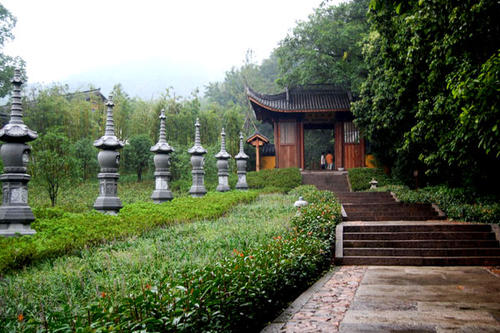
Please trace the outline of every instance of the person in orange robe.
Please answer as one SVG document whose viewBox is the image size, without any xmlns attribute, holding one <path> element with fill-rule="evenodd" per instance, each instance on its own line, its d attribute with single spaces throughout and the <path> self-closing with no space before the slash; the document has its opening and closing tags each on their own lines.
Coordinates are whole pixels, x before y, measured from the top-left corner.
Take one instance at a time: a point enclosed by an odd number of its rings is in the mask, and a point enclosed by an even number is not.
<svg viewBox="0 0 500 333">
<path fill-rule="evenodd" d="M 334 158 L 331 152 L 329 150 L 325 158 L 326 159 L 327 167 L 329 170 L 333 170 L 333 160 Z"/>
</svg>

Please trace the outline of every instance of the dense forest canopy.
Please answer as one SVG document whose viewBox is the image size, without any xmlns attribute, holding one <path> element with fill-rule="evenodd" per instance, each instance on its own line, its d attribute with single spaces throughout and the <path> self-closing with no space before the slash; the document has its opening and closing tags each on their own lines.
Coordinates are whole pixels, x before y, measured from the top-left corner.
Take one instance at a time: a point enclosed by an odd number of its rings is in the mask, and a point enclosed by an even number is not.
<svg viewBox="0 0 500 333">
<path fill-rule="evenodd" d="M 401 2 L 371 0 L 369 16 L 370 31 L 363 42 L 364 59 L 369 73 L 361 88 L 360 99 L 352 106 L 358 124 L 372 144 L 380 162 L 388 166 L 402 179 L 409 179 L 415 170 L 432 182 L 447 182 L 453 185 L 471 185 L 493 189 L 499 185 L 500 156 L 499 71 L 499 47 L 500 23 L 498 16 L 500 5 L 497 1 L 454 1 L 442 0 Z"/>
<path fill-rule="evenodd" d="M 257 122 L 246 97 L 245 87 L 249 86 L 260 92 L 272 94 L 294 86 L 308 84 L 334 84 L 351 90 L 356 99 L 352 107 L 363 135 L 367 138 L 379 162 L 390 168 L 393 174 L 408 182 L 416 170 L 424 182 L 477 185 L 498 184 L 500 166 L 499 65 L 499 3 L 493 0 L 467 1 L 438 0 L 422 1 L 354 0 L 336 5 L 326 0 L 305 21 L 299 22 L 277 46 L 270 56 L 259 64 L 255 62 L 251 50 L 247 54 L 242 66 L 229 68 L 221 82 L 210 82 L 201 95 L 197 90 L 190 96 L 177 96 L 170 87 L 158 98 L 147 100 L 131 97 L 118 83 L 113 90 L 116 133 L 120 138 L 137 147 L 124 154 L 123 168 L 140 176 L 147 166 L 136 161 L 140 147 L 157 142 L 160 110 L 165 109 L 167 116 L 167 140 L 176 150 L 173 165 L 173 177 L 189 177 L 187 148 L 193 144 L 195 119 L 200 118 L 202 143 L 212 154 L 218 151 L 221 127 L 225 126 L 229 154 L 237 154 L 239 132 L 249 135 L 258 130 L 273 140 L 272 127 Z M 104 133 L 104 106 L 91 100 L 66 97 L 70 92 L 66 86 L 54 85 L 35 89 L 25 94 L 26 123 L 43 136 L 51 133 L 53 139 L 63 135 L 74 148 L 80 158 L 95 155 L 94 147 L 83 148 Z M 10 69 L 15 62 L 22 65 L 22 61 L 4 56 L 1 51 L 4 41 L 13 38 L 11 31 L 16 19 L 2 6 L 0 10 L 0 51 L 2 72 L 0 79 L 0 96 L 6 90 L 5 77 L 11 77 Z M 86 179 L 94 173 L 96 166 L 93 160 L 80 166 L 79 176 Z"/>
</svg>

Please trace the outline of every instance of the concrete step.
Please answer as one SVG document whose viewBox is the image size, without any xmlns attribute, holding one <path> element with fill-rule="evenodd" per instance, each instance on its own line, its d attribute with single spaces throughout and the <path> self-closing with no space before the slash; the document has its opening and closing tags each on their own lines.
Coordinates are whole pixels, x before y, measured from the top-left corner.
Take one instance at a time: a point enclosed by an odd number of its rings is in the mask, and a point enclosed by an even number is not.
<svg viewBox="0 0 500 333">
<path fill-rule="evenodd" d="M 347 218 L 343 219 L 346 221 L 418 221 L 437 220 L 441 220 L 445 217 L 441 217 L 437 215 L 424 214 L 426 215 L 415 215 L 401 214 L 389 215 L 385 214 L 381 215 L 372 215 L 350 214 L 352 215 L 347 214 Z"/>
<path fill-rule="evenodd" d="M 318 189 L 323 190 L 329 190 L 333 192 L 349 192 L 349 187 L 347 179 L 347 174 L 340 174 L 329 172 L 316 172 L 312 173 L 308 172 L 302 172 L 302 184 L 315 185 Z"/>
<path fill-rule="evenodd" d="M 344 192 L 340 192 L 339 191 L 338 196 L 347 197 L 392 197 L 391 193 L 389 192 L 352 192 L 346 191 Z"/>
<path fill-rule="evenodd" d="M 491 232 L 491 226 L 487 224 L 444 223 L 431 223 L 419 224 L 387 224 L 353 225 L 346 225 L 343 227 L 344 233 L 347 232 L 436 232 L 440 231 L 457 232 Z"/>
<path fill-rule="evenodd" d="M 356 216 L 354 215 L 363 216 L 371 216 L 369 215 L 377 216 L 381 215 L 388 216 L 400 216 L 405 214 L 409 216 L 420 215 L 427 215 L 431 216 L 438 215 L 438 213 L 432 210 L 424 209 L 416 209 L 408 210 L 397 208 L 393 210 L 377 210 L 377 209 L 369 211 L 353 211 L 345 207 L 344 209 L 348 216 Z"/>
<path fill-rule="evenodd" d="M 374 256 L 379 257 L 395 256 L 431 257 L 464 257 L 469 256 L 473 257 L 478 256 L 500 256 L 500 248 L 452 248 L 448 249 L 430 248 L 344 248 L 344 256 L 358 256 L 356 257 L 365 256 L 370 257 Z"/>
<path fill-rule="evenodd" d="M 496 266 L 500 265 L 500 256 L 478 256 L 470 257 L 472 256 L 458 257 L 419 257 L 385 256 L 370 257 L 360 256 L 350 256 L 348 257 L 344 257 L 340 260 L 342 265 L 393 265 L 416 266 Z"/>
<path fill-rule="evenodd" d="M 344 240 L 343 245 L 344 249 L 347 248 L 495 248 L 499 246 L 499 242 L 496 240 L 456 240 L 429 239 L 425 240 Z"/>
<path fill-rule="evenodd" d="M 365 232 L 354 232 L 352 233 L 344 233 L 343 239 L 346 240 L 432 240 L 430 239 L 437 240 L 495 240 L 495 235 L 491 232 Z"/>
<path fill-rule="evenodd" d="M 363 205 L 361 204 L 366 204 L 368 199 L 345 199 L 341 198 L 340 197 L 339 202 L 344 205 L 354 204 Z M 370 204 L 383 204 L 394 203 L 396 202 L 392 199 L 375 198 L 375 199 L 369 201 Z"/>
<path fill-rule="evenodd" d="M 434 211 L 432 205 L 428 204 L 412 204 L 408 203 L 388 202 L 382 203 L 344 203 L 343 205 L 345 210 L 353 211 L 371 211 L 375 210 L 380 211 L 392 211 L 396 210 L 411 211 L 419 211 L 423 210 L 428 211 Z"/>
</svg>

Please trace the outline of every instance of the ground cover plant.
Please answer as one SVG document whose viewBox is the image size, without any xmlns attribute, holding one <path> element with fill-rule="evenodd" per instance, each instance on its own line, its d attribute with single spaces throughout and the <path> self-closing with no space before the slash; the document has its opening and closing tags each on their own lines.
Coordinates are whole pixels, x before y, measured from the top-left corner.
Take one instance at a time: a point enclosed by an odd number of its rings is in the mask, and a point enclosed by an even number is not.
<svg viewBox="0 0 500 333">
<path fill-rule="evenodd" d="M 37 231 L 36 235 L 0 239 L 0 273 L 8 269 L 21 267 L 35 261 L 75 252 L 87 247 L 129 237 L 139 236 L 144 232 L 162 226 L 205 218 L 215 218 L 222 215 L 230 208 L 236 204 L 253 200 L 258 196 L 256 191 L 234 191 L 226 193 L 209 192 L 204 198 L 181 197 L 175 198 L 170 202 L 155 204 L 151 202 L 139 202 L 125 206 L 116 217 L 92 211 L 80 214 L 48 209 L 38 211 L 39 216 L 45 215 L 45 218 L 38 218 L 31 227 Z"/>
<path fill-rule="evenodd" d="M 497 197 L 480 195 L 464 188 L 450 188 L 444 185 L 438 186 L 430 186 L 415 190 L 409 188 L 401 185 L 390 185 L 377 189 L 381 191 L 391 191 L 395 193 L 398 199 L 403 202 L 416 203 L 435 203 L 450 219 L 462 221 L 477 222 L 500 224 L 500 204 Z"/>
<path fill-rule="evenodd" d="M 234 208 L 229 215 L 217 220 L 178 225 L 150 232 L 134 240 L 117 242 L 98 248 L 84 250 L 80 256 L 66 256 L 6 275 L 2 281 L 1 320 L 4 327 L 21 330 L 49 329 L 75 330 L 83 327 L 107 331 L 128 331 L 142 329 L 149 331 L 179 330 L 184 331 L 238 331 L 258 328 L 288 301 L 315 279 L 329 265 L 334 226 L 340 219 L 340 208 L 330 194 L 313 193 L 310 187 L 295 191 L 293 196 L 265 195 L 256 202 Z M 302 210 L 301 214 L 296 216 L 292 203 L 298 193 L 317 201 Z M 33 299 L 42 289 L 47 299 L 35 303 Z"/>
<path fill-rule="evenodd" d="M 353 168 L 348 170 L 348 175 L 352 190 L 353 192 L 368 190 L 370 187 L 370 182 L 373 178 L 378 182 L 378 186 L 383 186 L 393 184 L 399 184 L 399 182 L 393 179 L 385 173 L 383 169 L 377 168 Z"/>
<path fill-rule="evenodd" d="M 81 213 L 93 210 L 93 205 L 99 193 L 99 184 L 96 178 L 95 181 L 76 182 L 70 186 L 61 189 L 61 193 L 58 197 L 56 207 L 67 212 Z M 151 179 L 138 182 L 134 181 L 126 181 L 120 180 L 118 184 L 118 195 L 124 205 L 144 201 L 150 201 L 150 197 L 154 187 L 154 180 Z M 29 205 L 35 210 L 43 210 L 43 208 L 50 207 L 50 199 L 44 188 L 38 184 L 29 182 Z M 174 193 L 177 197 L 183 194 L 179 192 Z"/>
<path fill-rule="evenodd" d="M 258 172 L 247 172 L 247 182 L 250 188 L 254 189 L 258 189 L 262 192 L 281 192 L 286 193 L 301 184 L 302 178 L 299 168 L 288 168 L 284 169 L 265 169 Z"/>
</svg>

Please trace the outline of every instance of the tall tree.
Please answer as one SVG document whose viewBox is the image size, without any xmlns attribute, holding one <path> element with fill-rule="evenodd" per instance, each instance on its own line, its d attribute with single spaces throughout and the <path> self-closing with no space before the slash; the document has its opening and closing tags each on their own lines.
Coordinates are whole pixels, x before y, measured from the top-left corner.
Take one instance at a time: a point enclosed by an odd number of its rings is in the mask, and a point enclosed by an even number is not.
<svg viewBox="0 0 500 333">
<path fill-rule="evenodd" d="M 368 25 L 366 16 L 368 8 L 368 0 L 353 0 L 353 1 L 336 5 L 330 5 L 327 1 L 322 3 L 306 21 L 299 22 L 290 34 L 280 42 L 279 46 L 275 51 L 279 66 L 279 76 L 278 83 L 282 86 L 290 86 L 308 84 L 321 84 L 330 83 L 344 86 L 356 94 L 359 90 L 360 85 L 366 76 L 366 69 L 361 50 L 361 42 L 368 31 Z"/>
<path fill-rule="evenodd" d="M 360 100 L 354 104 L 353 110 L 363 131 L 372 143 L 374 149 L 383 162 L 394 167 L 401 176 L 409 178 L 415 169 L 426 175 L 429 181 L 447 181 L 453 184 L 462 184 L 493 186 L 499 182 L 500 156 L 500 119 L 498 115 L 499 97 L 499 48 L 500 22 L 496 16 L 500 11 L 500 4 L 496 0 L 473 1 L 432 0 L 415 2 L 372 0 L 370 13 L 371 31 L 364 44 L 365 59 L 369 67 L 369 75 L 362 87 Z"/>
<path fill-rule="evenodd" d="M 78 176 L 76 167 L 78 162 L 75 157 L 72 147 L 67 137 L 59 131 L 54 130 L 50 130 L 41 136 L 33 143 L 34 148 L 33 151 L 34 162 L 32 165 L 34 180 L 39 182 L 47 190 L 52 206 L 55 206 L 60 189 L 68 185 Z"/>
<path fill-rule="evenodd" d="M 10 81 L 13 76 L 15 67 L 19 67 L 22 71 L 24 76 L 27 76 L 24 69 L 25 63 L 20 57 L 15 57 L 9 56 L 3 53 L 4 44 L 14 38 L 12 31 L 16 23 L 16 19 L 0 2 L 0 98 L 5 96 L 11 91 L 11 85 Z"/>
<path fill-rule="evenodd" d="M 152 142 L 147 134 L 141 134 L 143 135 L 132 136 L 123 149 L 123 156 L 125 168 L 128 170 L 136 173 L 138 182 L 142 182 L 142 174 L 148 167 L 152 161 L 153 155 L 150 151 L 152 144 Z"/>
</svg>

